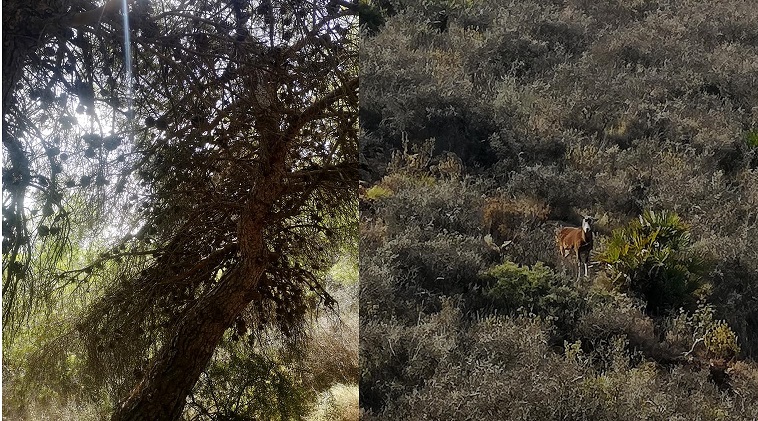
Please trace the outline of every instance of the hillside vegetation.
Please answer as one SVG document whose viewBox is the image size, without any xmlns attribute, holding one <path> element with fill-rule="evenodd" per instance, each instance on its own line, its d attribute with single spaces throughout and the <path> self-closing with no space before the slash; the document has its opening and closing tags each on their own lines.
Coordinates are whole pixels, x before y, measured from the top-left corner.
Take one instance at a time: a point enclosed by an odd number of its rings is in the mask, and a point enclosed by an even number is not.
<svg viewBox="0 0 758 421">
<path fill-rule="evenodd" d="M 365 16 L 361 63 L 362 187 L 361 198 L 361 398 L 365 419 L 571 419 L 604 420 L 645 419 L 758 419 L 758 187 L 758 10 L 741 1 L 524 1 L 496 4 L 479 0 L 373 1 L 374 14 Z M 576 280 L 576 260 L 560 258 L 554 241 L 558 227 L 578 225 L 583 214 L 596 219 L 590 277 Z"/>
</svg>

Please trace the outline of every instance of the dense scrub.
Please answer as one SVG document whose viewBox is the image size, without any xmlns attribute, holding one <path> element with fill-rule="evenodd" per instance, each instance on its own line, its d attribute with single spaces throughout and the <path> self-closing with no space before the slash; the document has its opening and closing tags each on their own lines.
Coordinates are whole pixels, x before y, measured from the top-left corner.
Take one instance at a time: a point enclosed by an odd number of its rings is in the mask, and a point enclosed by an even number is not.
<svg viewBox="0 0 758 421">
<path fill-rule="evenodd" d="M 502 4 L 474 1 L 379 1 L 387 18 L 381 30 L 365 37 L 362 53 L 362 159 L 366 165 L 361 220 L 361 401 L 369 419 L 472 419 L 752 419 L 758 416 L 758 367 L 753 361 L 758 355 L 758 236 L 758 141 L 758 47 L 757 14 L 742 2 L 652 1 L 628 2 L 566 1 Z M 576 281 L 575 263 L 558 258 L 554 234 L 559 226 L 576 225 L 581 214 L 595 217 L 597 234 L 590 278 Z M 459 172 L 445 170 L 449 150 L 458 155 L 466 168 Z"/>
</svg>

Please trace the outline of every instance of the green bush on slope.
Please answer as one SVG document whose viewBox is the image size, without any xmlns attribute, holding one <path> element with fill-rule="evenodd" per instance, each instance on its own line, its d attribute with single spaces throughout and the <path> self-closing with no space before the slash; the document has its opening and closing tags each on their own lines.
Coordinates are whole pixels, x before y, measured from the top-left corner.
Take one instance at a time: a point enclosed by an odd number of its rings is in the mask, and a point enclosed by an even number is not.
<svg viewBox="0 0 758 421">
<path fill-rule="evenodd" d="M 692 243 L 688 228 L 677 214 L 665 211 L 657 212 L 645 211 L 638 219 L 634 220 L 625 227 L 614 231 L 605 249 L 600 256 L 600 261 L 606 264 L 611 274 L 614 287 L 623 291 L 629 290 L 645 299 L 648 304 L 648 311 L 656 313 L 684 306 L 692 306 L 703 291 L 704 283 L 701 276 L 704 272 L 704 265 L 701 258 L 694 253 L 691 248 Z"/>
</svg>

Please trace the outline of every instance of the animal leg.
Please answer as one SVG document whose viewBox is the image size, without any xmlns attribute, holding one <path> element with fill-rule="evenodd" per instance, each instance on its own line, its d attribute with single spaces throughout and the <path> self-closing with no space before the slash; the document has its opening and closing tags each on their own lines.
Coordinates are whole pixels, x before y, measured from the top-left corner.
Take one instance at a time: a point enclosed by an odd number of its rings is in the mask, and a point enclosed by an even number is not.
<svg viewBox="0 0 758 421">
<path fill-rule="evenodd" d="M 585 254 L 584 262 L 585 272 L 585 277 L 589 277 L 589 273 L 588 269 L 589 265 L 590 252 L 588 250 Z"/>
</svg>

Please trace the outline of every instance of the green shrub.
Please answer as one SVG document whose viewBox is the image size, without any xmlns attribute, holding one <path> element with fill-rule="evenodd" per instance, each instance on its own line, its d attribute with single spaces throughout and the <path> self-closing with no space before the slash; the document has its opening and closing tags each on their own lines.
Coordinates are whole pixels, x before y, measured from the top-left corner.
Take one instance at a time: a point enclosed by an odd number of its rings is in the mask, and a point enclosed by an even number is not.
<svg viewBox="0 0 758 421">
<path fill-rule="evenodd" d="M 388 197 L 392 195 L 392 191 L 384 187 L 379 185 L 375 185 L 368 189 L 365 194 L 366 198 L 370 200 L 377 200 Z"/>
<path fill-rule="evenodd" d="M 729 359 L 739 354 L 740 348 L 737 342 L 737 336 L 727 324 L 725 321 L 718 321 L 707 331 L 704 337 L 705 345 L 710 354 L 717 358 L 722 358 Z"/>
<path fill-rule="evenodd" d="M 704 284 L 701 278 L 704 268 L 702 261 L 691 249 L 691 240 L 688 228 L 676 213 L 664 211 L 658 212 L 646 211 L 637 219 L 631 222 L 628 226 L 614 231 L 599 259 L 608 266 L 614 287 L 623 291 L 629 290 L 639 295 L 648 302 L 648 311 L 655 313 L 693 304 Z"/>
<path fill-rule="evenodd" d="M 410 322 L 406 325 L 400 323 L 396 320 L 382 321 L 366 321 L 362 316 L 360 336 L 361 345 L 360 362 L 361 377 L 360 384 L 360 400 L 363 408 L 378 410 L 384 405 L 392 402 L 404 395 L 410 396 L 411 391 L 422 386 L 435 375 L 439 366 L 446 366 L 457 355 L 455 351 L 461 326 L 461 311 L 454 307 L 452 300 L 443 300 L 440 311 L 433 314 L 417 313 L 415 322 Z"/>
<path fill-rule="evenodd" d="M 532 312 L 543 296 L 547 295 L 555 276 L 552 270 L 540 262 L 531 267 L 518 265 L 512 262 L 506 262 L 487 271 L 483 275 L 484 280 L 495 283 L 487 289 L 486 295 L 492 299 L 498 308 L 510 310 L 515 310 L 522 306 Z"/>
<path fill-rule="evenodd" d="M 642 305 L 636 300 L 623 294 L 614 292 L 590 295 L 587 305 L 588 309 L 577 322 L 575 328 L 577 336 L 587 343 L 602 341 L 607 341 L 616 336 L 626 337 L 630 348 L 641 352 L 650 358 L 656 359 L 660 352 L 659 341 L 654 320 L 643 312 Z"/>
<path fill-rule="evenodd" d="M 758 147 L 758 130 L 752 130 L 745 133 L 745 141 L 747 145 L 754 148 Z"/>
<path fill-rule="evenodd" d="M 553 324 L 554 329 L 553 334 L 561 338 L 568 338 L 574 336 L 575 326 L 586 311 L 589 298 L 587 291 L 578 287 L 571 279 L 558 275 L 550 268 L 539 262 L 532 266 L 520 266 L 509 261 L 488 270 L 481 275 L 485 285 L 484 294 L 499 313 L 511 314 L 526 312 L 534 314 Z"/>
<path fill-rule="evenodd" d="M 226 342 L 211 362 L 195 386 L 186 409 L 187 414 L 208 414 L 210 419 L 254 419 L 287 420 L 296 419 L 298 415 L 310 412 L 316 397 L 314 391 L 301 383 L 290 371 L 297 368 L 297 364 L 292 361 L 282 362 L 278 356 L 267 355 L 251 352 L 251 347 L 243 341 L 236 342 Z"/>
<path fill-rule="evenodd" d="M 406 233 L 399 234 L 388 244 L 393 254 L 393 267 L 399 280 L 406 274 L 406 282 L 401 286 L 408 288 L 407 292 L 441 294 L 450 296 L 464 292 L 479 281 L 478 273 L 485 267 L 484 252 L 484 243 L 479 239 L 455 233 L 429 233 L 415 228 L 408 228 Z"/>
</svg>

